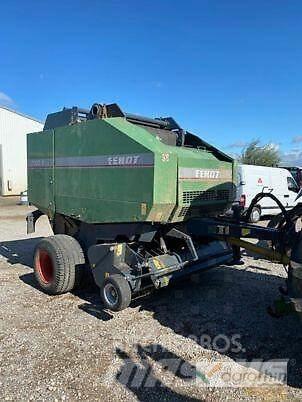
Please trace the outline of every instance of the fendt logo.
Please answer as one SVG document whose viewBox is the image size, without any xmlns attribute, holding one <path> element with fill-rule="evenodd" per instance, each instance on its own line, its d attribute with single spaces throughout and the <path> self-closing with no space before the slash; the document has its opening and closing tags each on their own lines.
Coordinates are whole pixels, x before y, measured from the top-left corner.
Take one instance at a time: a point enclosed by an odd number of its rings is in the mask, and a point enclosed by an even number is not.
<svg viewBox="0 0 302 402">
<path fill-rule="evenodd" d="M 220 175 L 220 171 L 218 170 L 201 170 L 197 169 L 196 171 L 195 169 L 195 178 L 210 179 L 219 179 Z"/>
<path fill-rule="evenodd" d="M 135 165 L 139 164 L 140 156 L 141 155 L 122 155 L 118 156 L 114 156 L 108 157 L 108 165 Z"/>
<path fill-rule="evenodd" d="M 183 167 L 179 168 L 179 178 L 183 180 L 188 180 L 211 181 L 218 181 L 223 179 L 228 180 L 232 180 L 232 170 L 230 169 L 207 169 Z"/>
</svg>

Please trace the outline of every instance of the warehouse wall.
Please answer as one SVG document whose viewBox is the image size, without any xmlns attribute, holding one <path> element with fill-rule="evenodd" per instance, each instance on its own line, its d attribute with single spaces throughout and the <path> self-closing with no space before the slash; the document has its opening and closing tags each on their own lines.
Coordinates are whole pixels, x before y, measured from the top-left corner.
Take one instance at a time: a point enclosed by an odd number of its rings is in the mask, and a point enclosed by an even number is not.
<svg viewBox="0 0 302 402">
<path fill-rule="evenodd" d="M 32 119 L 0 106 L 0 195 L 18 195 L 22 191 L 27 190 L 27 165 L 26 142 L 26 134 L 32 132 L 41 131 L 43 128 L 43 124 Z"/>
</svg>

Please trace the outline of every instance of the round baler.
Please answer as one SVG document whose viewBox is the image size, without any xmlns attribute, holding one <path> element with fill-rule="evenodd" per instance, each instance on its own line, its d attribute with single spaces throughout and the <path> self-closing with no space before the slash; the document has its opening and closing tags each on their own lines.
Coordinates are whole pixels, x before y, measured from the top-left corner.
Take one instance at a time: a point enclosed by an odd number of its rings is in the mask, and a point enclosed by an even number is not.
<svg viewBox="0 0 302 402">
<path fill-rule="evenodd" d="M 41 241 L 36 248 L 34 258 L 35 276 L 41 288 L 49 294 L 61 294 L 80 286 L 89 267 L 100 290 L 104 306 L 115 311 L 126 308 L 134 297 L 168 285 L 171 280 L 230 261 L 234 256 L 239 258 L 238 249 L 247 245 L 239 242 L 244 237 L 267 238 L 275 244 L 283 232 L 279 229 L 256 227 L 247 223 L 250 217 L 246 217 L 244 225 L 238 214 L 229 219 L 219 217 L 231 206 L 235 196 L 235 183 L 236 169 L 234 160 L 197 136 L 182 129 L 172 117 L 155 119 L 124 113 L 117 104 L 106 105 L 94 104 L 89 111 L 75 107 L 48 115 L 43 132 L 29 134 L 27 138 L 28 160 L 28 200 L 38 208 L 27 217 L 28 232 L 33 232 L 38 218 L 45 213 L 48 217 L 55 235 Z"/>
</svg>

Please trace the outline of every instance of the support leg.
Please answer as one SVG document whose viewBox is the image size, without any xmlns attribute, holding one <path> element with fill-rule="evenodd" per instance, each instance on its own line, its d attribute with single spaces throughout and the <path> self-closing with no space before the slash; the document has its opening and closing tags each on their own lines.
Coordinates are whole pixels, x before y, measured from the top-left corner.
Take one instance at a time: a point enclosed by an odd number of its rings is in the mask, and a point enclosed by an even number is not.
<svg viewBox="0 0 302 402">
<path fill-rule="evenodd" d="M 241 248 L 238 246 L 233 245 L 232 248 L 233 256 L 233 260 L 231 264 L 234 265 L 243 265 L 244 263 L 242 259 L 241 258 Z"/>
</svg>

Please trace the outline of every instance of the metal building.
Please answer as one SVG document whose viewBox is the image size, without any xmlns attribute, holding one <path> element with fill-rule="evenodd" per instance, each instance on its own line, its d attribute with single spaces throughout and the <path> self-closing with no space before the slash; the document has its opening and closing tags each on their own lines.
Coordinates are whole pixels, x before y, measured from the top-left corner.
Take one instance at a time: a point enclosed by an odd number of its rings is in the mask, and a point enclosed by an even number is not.
<svg viewBox="0 0 302 402">
<path fill-rule="evenodd" d="M 18 195 L 27 189 L 27 163 L 26 140 L 26 134 L 43 130 L 43 123 L 35 119 L 3 106 L 0 106 L 0 195 Z"/>
</svg>

